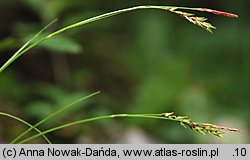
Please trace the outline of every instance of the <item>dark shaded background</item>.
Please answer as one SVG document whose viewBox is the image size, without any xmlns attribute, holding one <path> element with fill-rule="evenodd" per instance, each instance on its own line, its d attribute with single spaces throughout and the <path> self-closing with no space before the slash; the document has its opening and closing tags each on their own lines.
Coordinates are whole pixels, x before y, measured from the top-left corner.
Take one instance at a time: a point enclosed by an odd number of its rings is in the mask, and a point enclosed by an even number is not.
<svg viewBox="0 0 250 160">
<path fill-rule="evenodd" d="M 227 133 L 223 139 L 210 136 L 204 136 L 184 128 L 173 122 L 143 119 L 117 119 L 101 121 L 66 128 L 48 135 L 54 143 L 249 143 L 250 106 L 250 81 L 249 8 L 250 2 L 246 0 L 236 1 L 215 1 L 194 0 L 190 1 L 178 0 L 119 0 L 71 0 L 0 0 L 0 64 L 4 63 L 13 53 L 33 35 L 52 20 L 58 17 L 59 21 L 48 30 L 51 32 L 68 25 L 102 13 L 132 6 L 147 4 L 176 5 L 194 7 L 204 7 L 228 11 L 239 14 L 239 19 L 233 19 L 197 12 L 197 14 L 208 17 L 210 22 L 218 28 L 211 34 L 200 28 L 171 13 L 157 10 L 149 10 L 135 11 L 86 25 L 66 32 L 44 43 L 25 54 L 0 75 L 0 110 L 20 117 L 33 124 L 67 104 L 83 96 L 100 90 L 101 94 L 91 98 L 73 107 L 65 113 L 41 126 L 43 130 L 61 124 L 88 117 L 117 113 L 158 113 L 175 111 L 177 115 L 187 115 L 196 121 L 214 123 L 242 129 L 241 133 Z M 0 143 L 7 143 L 27 128 L 16 121 L 0 116 Z M 32 143 L 43 143 L 43 139 L 37 139 Z"/>
</svg>

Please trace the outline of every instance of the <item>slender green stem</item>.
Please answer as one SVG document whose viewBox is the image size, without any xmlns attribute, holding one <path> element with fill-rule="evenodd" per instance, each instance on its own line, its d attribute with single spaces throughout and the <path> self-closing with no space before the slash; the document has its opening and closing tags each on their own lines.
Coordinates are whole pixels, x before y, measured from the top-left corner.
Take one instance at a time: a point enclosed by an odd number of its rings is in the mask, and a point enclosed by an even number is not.
<svg viewBox="0 0 250 160">
<path fill-rule="evenodd" d="M 53 113 L 46 117 L 42 120 L 37 123 L 33 126 L 31 127 L 27 130 L 21 134 L 17 136 L 14 140 L 11 141 L 12 144 L 17 142 L 17 141 L 28 133 L 36 127 L 40 125 L 48 120 L 53 117 L 59 114 L 67 109 L 72 106 L 78 103 L 91 97 L 100 93 L 100 91 L 99 91 L 97 92 L 96 92 L 87 96 L 81 98 L 68 105 L 67 105 L 59 110 Z"/>
<path fill-rule="evenodd" d="M 38 129 L 27 122 L 17 117 L 7 113 L 1 112 L 0 111 L 0 115 L 8 117 L 16 120 L 30 127 L 33 127 L 34 129 L 35 130 L 39 133 L 41 134 L 42 132 Z M 47 143 L 51 144 L 51 141 L 44 135 L 42 135 L 43 137 L 47 142 Z"/>
<path fill-rule="evenodd" d="M 119 117 L 124 118 L 132 117 L 135 118 L 145 118 L 156 119 L 171 120 L 178 121 L 173 119 L 168 118 L 170 119 L 161 116 L 161 114 L 113 114 L 115 115 L 110 115 L 97 117 L 86 119 L 81 120 L 65 124 L 52 128 L 42 132 L 23 140 L 17 143 L 20 144 L 25 143 L 38 137 L 45 134 L 58 130 L 63 128 L 68 127 L 79 124 L 84 123 L 100 120 L 106 119 L 117 118 Z"/>
<path fill-rule="evenodd" d="M 96 117 L 80 120 L 54 127 L 32 136 L 18 142 L 18 144 L 20 144 L 25 143 L 38 137 L 45 134 L 64 128 L 83 123 L 106 119 L 117 118 L 143 118 L 158 119 L 174 121 L 179 123 L 186 128 L 186 126 L 187 126 L 193 130 L 203 134 L 211 134 L 219 137 L 223 137 L 224 132 L 220 131 L 223 130 L 235 132 L 239 132 L 239 130 L 235 128 L 231 128 L 207 123 L 201 123 L 190 121 L 192 120 L 185 116 L 176 116 L 172 111 L 171 113 L 153 114 L 117 114 L 102 116 Z"/>
<path fill-rule="evenodd" d="M 195 8 L 182 7 L 168 6 L 135 6 L 137 7 L 133 7 L 119 10 L 107 13 L 97 16 L 93 17 L 83 21 L 70 25 L 52 33 L 45 37 L 40 39 L 28 47 L 27 47 L 35 38 L 52 24 L 57 20 L 55 20 L 53 21 L 45 27 L 39 32 L 30 40 L 26 43 L 9 59 L 0 69 L 0 74 L 11 64 L 18 58 L 31 49 L 44 41 L 54 36 L 64 32 L 70 29 L 87 24 L 93 22 L 103 19 L 107 18 L 120 14 L 136 10 L 143 9 L 159 9 L 164 10 L 172 8 L 175 8 L 187 10 L 195 10 Z"/>
</svg>

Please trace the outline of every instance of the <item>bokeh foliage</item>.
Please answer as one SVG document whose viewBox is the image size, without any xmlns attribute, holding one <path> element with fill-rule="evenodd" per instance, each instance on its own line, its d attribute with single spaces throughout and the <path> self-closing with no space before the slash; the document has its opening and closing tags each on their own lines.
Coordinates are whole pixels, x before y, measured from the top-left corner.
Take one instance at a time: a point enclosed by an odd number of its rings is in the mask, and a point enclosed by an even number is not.
<svg viewBox="0 0 250 160">
<path fill-rule="evenodd" d="M 0 63 L 3 64 L 11 55 L 17 49 L 39 30 L 55 18 L 59 19 L 58 23 L 52 27 L 50 32 L 72 23 L 106 12 L 135 5 L 148 4 L 180 5 L 194 7 L 204 7 L 229 11 L 239 14 L 239 19 L 233 20 L 213 15 L 205 14 L 217 28 L 212 35 L 175 15 L 167 12 L 151 10 L 145 11 L 137 11 L 90 24 L 81 28 L 75 28 L 42 44 L 26 54 L 9 67 L 0 77 L 0 110 L 16 115 L 33 124 L 40 120 L 45 116 L 84 95 L 100 90 L 101 94 L 88 100 L 77 106 L 64 115 L 46 124 L 41 128 L 75 120 L 79 118 L 116 113 L 157 113 L 174 111 L 179 114 L 188 115 L 197 121 L 206 121 L 239 128 L 243 131 L 239 134 L 226 134 L 224 139 L 205 137 L 186 130 L 179 126 L 170 122 L 140 119 L 111 120 L 76 126 L 50 134 L 53 142 L 58 143 L 182 143 L 249 143 L 250 121 L 249 115 L 250 95 L 250 60 L 248 35 L 250 35 L 248 18 L 249 12 L 247 7 L 250 2 L 246 0 L 239 1 L 202 1 L 198 0 L 187 2 L 178 0 L 172 1 L 153 0 L 149 1 L 141 0 L 133 1 L 129 0 L 123 1 L 111 0 L 107 1 L 97 0 L 75 0 L 71 1 L 63 0 L 1 0 L 0 5 Z M 13 121 L 0 117 L 0 141 L 6 143 L 22 131 L 24 126 Z M 138 134 L 145 138 L 130 140 Z M 34 142 L 43 142 L 38 139 Z"/>
</svg>

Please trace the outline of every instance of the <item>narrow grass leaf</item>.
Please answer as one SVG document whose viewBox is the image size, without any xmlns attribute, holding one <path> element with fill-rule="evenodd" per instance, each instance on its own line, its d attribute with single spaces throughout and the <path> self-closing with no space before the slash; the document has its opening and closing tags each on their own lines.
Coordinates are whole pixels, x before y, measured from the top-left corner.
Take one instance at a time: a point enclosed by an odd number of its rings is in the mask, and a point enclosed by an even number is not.
<svg viewBox="0 0 250 160">
<path fill-rule="evenodd" d="M 44 31 L 57 21 L 57 19 L 55 19 L 43 28 L 28 41 L 19 49 L 14 53 L 12 57 L 7 60 L 9 61 L 7 61 L 1 66 L 0 70 L 0 74 L 12 63 L 19 57 L 23 54 L 24 49 L 33 41 Z"/>
<path fill-rule="evenodd" d="M 29 129 L 25 131 L 14 139 L 14 140 L 11 141 L 12 144 L 17 142 L 17 141 L 28 133 L 36 127 L 40 125 L 48 120 L 64 111 L 70 107 L 84 100 L 100 93 L 100 91 L 99 91 L 97 92 L 96 92 L 87 96 L 81 98 L 75 101 L 68 105 L 67 105 L 59 110 L 53 113 L 46 117 L 42 120 L 37 123 L 33 126 L 29 128 Z"/>
<path fill-rule="evenodd" d="M 37 131 L 40 135 L 42 132 L 41 131 L 27 122 L 23 120 L 22 119 L 7 113 L 1 112 L 0 111 L 0 115 L 8 117 L 18 121 L 28 126 L 29 127 L 33 127 L 35 131 Z M 43 137 L 47 142 L 47 143 L 51 144 L 51 141 L 44 135 L 42 135 Z"/>
</svg>

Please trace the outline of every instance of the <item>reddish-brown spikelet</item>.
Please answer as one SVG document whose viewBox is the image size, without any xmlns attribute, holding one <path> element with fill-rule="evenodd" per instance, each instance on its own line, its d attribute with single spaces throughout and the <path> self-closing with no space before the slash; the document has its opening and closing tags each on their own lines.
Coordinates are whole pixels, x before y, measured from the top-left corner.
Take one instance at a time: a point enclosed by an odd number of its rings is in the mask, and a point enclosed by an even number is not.
<svg viewBox="0 0 250 160">
<path fill-rule="evenodd" d="M 205 124 L 205 125 L 213 127 L 221 130 L 225 130 L 235 132 L 239 132 L 241 131 L 235 128 L 232 128 L 221 126 L 216 125 L 212 124 L 207 124 L 209 123 Z"/>
<path fill-rule="evenodd" d="M 216 10 L 205 8 L 195 8 L 195 10 L 209 12 L 220 16 L 224 16 L 232 18 L 237 18 L 238 16 L 238 15 L 226 12 Z"/>
</svg>

